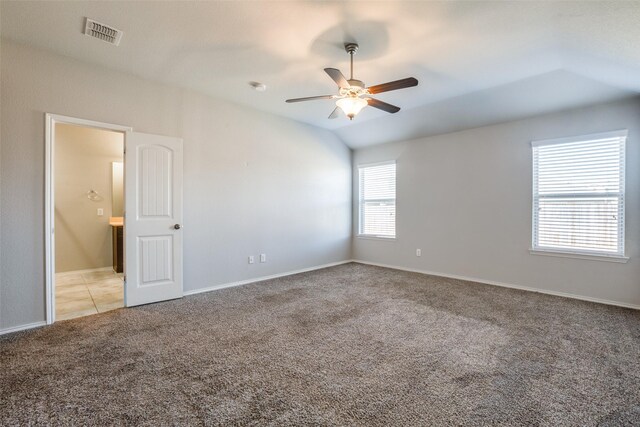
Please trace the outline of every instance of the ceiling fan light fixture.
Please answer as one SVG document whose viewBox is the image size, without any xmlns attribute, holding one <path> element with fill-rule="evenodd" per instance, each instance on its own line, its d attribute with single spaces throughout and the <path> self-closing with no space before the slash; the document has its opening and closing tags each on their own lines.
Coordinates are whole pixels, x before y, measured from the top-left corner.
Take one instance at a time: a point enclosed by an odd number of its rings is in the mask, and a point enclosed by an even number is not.
<svg viewBox="0 0 640 427">
<path fill-rule="evenodd" d="M 345 49 L 350 56 L 350 78 L 348 79 L 343 75 L 341 71 L 335 68 L 325 68 L 324 70 L 337 85 L 339 90 L 338 95 L 325 95 L 288 99 L 284 102 L 291 103 L 295 103 L 303 101 L 319 100 L 324 99 L 340 99 L 336 102 L 336 106 L 327 119 L 333 119 L 338 117 L 340 109 L 351 121 L 367 105 L 380 110 L 393 114 L 399 112 L 401 108 L 370 97 L 370 95 L 385 92 L 416 86 L 418 85 L 418 80 L 412 77 L 367 87 L 365 85 L 363 81 L 353 78 L 353 57 L 359 46 L 355 43 L 345 43 Z"/>
<path fill-rule="evenodd" d="M 336 103 L 337 106 L 340 107 L 347 117 L 351 120 L 368 104 L 366 100 L 358 97 L 349 97 L 340 99 Z"/>
</svg>

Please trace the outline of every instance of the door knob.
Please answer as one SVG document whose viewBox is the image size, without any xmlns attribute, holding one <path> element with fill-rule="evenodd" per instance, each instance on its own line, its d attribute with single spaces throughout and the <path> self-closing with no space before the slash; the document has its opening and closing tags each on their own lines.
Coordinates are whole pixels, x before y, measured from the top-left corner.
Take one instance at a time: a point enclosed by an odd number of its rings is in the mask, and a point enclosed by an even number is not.
<svg viewBox="0 0 640 427">
<path fill-rule="evenodd" d="M 177 230 L 181 229 L 181 225 L 180 224 L 176 224 L 172 227 Z"/>
</svg>

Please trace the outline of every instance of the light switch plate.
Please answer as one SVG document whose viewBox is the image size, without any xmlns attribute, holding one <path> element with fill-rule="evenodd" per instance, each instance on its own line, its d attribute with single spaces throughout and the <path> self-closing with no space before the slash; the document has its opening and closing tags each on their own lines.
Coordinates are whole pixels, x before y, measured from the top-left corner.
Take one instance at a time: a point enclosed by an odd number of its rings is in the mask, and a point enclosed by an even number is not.
<svg viewBox="0 0 640 427">
<path fill-rule="evenodd" d="M 97 211 L 97 215 L 99 216 L 103 216 L 104 214 L 104 209 L 102 208 L 98 208 Z"/>
<path fill-rule="evenodd" d="M 260 257 L 260 261 L 261 263 L 265 263 L 266 261 L 266 254 L 261 254 Z"/>
</svg>

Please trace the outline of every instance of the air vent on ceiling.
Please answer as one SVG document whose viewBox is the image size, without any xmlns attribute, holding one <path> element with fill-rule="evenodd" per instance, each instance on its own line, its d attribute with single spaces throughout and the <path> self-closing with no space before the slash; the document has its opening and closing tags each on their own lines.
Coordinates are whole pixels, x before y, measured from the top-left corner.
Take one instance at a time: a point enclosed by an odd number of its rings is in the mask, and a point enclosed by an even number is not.
<svg viewBox="0 0 640 427">
<path fill-rule="evenodd" d="M 86 18 L 85 30 L 84 33 L 89 36 L 94 37 L 114 45 L 118 46 L 121 40 L 123 33 L 122 31 L 109 26 L 98 22 L 88 18 Z"/>
</svg>

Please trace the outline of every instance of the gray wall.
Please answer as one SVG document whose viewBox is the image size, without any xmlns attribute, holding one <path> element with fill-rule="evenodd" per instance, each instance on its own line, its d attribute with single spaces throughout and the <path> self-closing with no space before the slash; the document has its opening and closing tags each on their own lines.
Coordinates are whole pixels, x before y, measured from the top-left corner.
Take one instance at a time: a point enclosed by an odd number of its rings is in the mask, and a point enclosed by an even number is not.
<svg viewBox="0 0 640 427">
<path fill-rule="evenodd" d="M 635 99 L 427 138 L 360 149 L 354 152 L 354 165 L 397 159 L 397 240 L 385 241 L 354 238 L 353 247 L 354 259 L 449 275 L 462 276 L 640 306 L 640 139 L 640 101 Z M 532 160 L 530 141 L 608 131 L 628 128 L 626 187 L 626 254 L 630 259 L 627 264 L 531 255 L 528 250 L 531 244 Z M 357 225 L 357 196 L 352 217 Z M 357 195 L 357 176 L 354 174 L 353 195 Z M 417 247 L 423 250 L 421 258 L 415 255 Z"/>
<path fill-rule="evenodd" d="M 226 103 L 177 87 L 165 86 L 2 40 L 1 70 L 0 180 L 0 329 L 41 321 L 45 318 L 44 257 L 44 113 L 49 112 L 135 127 L 136 131 L 184 137 L 185 145 L 185 290 L 191 290 L 345 260 L 350 258 L 448 274 L 464 276 L 640 305 L 640 264 L 638 260 L 640 233 L 640 162 L 639 131 L 640 103 L 636 100 L 610 104 L 413 141 L 383 145 L 354 152 L 354 164 L 398 158 L 398 240 L 390 242 L 351 238 L 352 153 L 331 133 L 275 116 Z M 629 128 L 627 159 L 627 264 L 535 256 L 528 253 L 531 231 L 531 140 L 599 132 L 623 128 Z M 246 255 L 268 254 L 268 263 L 247 265 Z M 415 248 L 422 248 L 422 258 L 415 257 Z"/>
<path fill-rule="evenodd" d="M 2 40 L 1 71 L 1 157 L 0 330 L 45 320 L 44 240 L 44 113 L 48 112 L 130 126 L 136 131 L 184 137 L 184 261 L 185 291 L 350 259 L 351 229 L 351 151 L 331 133 L 286 119 L 219 101 L 181 88 L 162 85 Z M 247 265 L 246 256 L 267 253 L 268 263 Z"/>
<path fill-rule="evenodd" d="M 108 222 L 112 214 L 112 162 L 121 162 L 123 158 L 124 138 L 123 133 L 63 124 L 57 124 L 55 131 L 55 237 L 56 272 L 64 272 L 112 266 L 112 229 Z M 86 196 L 89 190 L 95 190 L 100 197 L 96 200 L 91 200 Z M 97 208 L 103 209 L 103 216 L 97 216 Z"/>
</svg>

